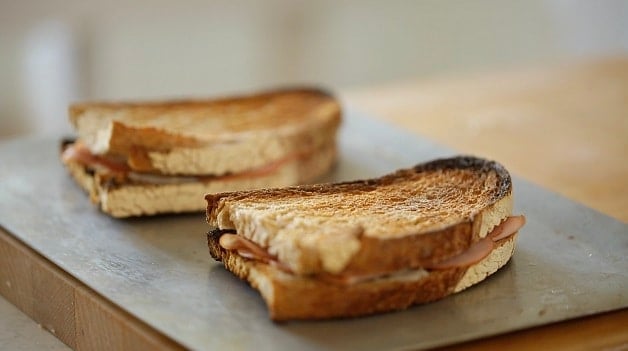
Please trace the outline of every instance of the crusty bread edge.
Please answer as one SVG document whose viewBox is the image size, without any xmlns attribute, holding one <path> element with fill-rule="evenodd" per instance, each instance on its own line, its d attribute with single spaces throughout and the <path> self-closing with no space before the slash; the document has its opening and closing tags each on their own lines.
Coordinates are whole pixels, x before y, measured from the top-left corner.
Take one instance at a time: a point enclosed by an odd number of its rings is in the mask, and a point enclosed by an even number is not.
<svg viewBox="0 0 628 351">
<path fill-rule="evenodd" d="M 91 108 L 134 108 L 146 106 L 151 107 L 163 107 L 193 105 L 220 104 L 229 104 L 237 102 L 241 100 L 253 98 L 262 99 L 287 93 L 304 93 L 316 95 L 336 100 L 336 98 L 332 92 L 319 87 L 293 86 L 295 87 L 285 87 L 265 90 L 263 91 L 253 91 L 248 93 L 220 96 L 206 98 L 186 99 L 188 98 L 156 100 L 118 101 L 91 101 L 75 102 L 70 104 L 68 110 L 70 121 L 74 126 L 80 114 Z"/>
<path fill-rule="evenodd" d="M 406 309 L 413 305 L 431 302 L 461 291 L 484 280 L 505 265 L 513 255 L 517 233 L 497 242 L 492 252 L 478 263 L 467 267 L 428 271 L 423 274 L 418 274 L 416 280 L 373 280 L 346 286 L 330 284 L 311 277 L 303 277 L 293 276 L 269 265 L 243 258 L 233 251 L 221 250 L 222 260 L 227 269 L 259 291 L 268 308 L 270 318 L 276 321 L 339 318 L 354 317 Z"/>
</svg>

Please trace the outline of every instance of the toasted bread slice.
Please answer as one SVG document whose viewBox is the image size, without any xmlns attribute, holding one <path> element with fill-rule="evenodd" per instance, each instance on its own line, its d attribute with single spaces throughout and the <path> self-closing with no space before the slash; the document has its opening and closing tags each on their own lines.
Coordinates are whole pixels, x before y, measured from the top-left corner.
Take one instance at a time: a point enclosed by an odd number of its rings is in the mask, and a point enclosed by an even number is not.
<svg viewBox="0 0 628 351">
<path fill-rule="evenodd" d="M 79 138 L 93 154 L 124 158 L 133 171 L 180 175 L 221 175 L 240 172 L 267 164 L 291 155 L 307 153 L 333 142 L 341 116 L 340 104 L 329 94 L 317 89 L 293 89 L 267 92 L 253 95 L 207 100 L 186 100 L 161 102 L 117 103 L 100 102 L 75 104 L 70 107 L 70 121 L 77 130 Z"/>
<path fill-rule="evenodd" d="M 297 274 L 355 274 L 372 273 L 376 270 L 384 273 L 410 267 L 419 267 L 457 255 L 482 238 L 512 212 L 512 183 L 508 172 L 498 163 L 470 157 L 458 157 L 452 159 L 438 160 L 395 172 L 377 179 L 340 183 L 206 195 L 209 225 L 222 229 L 233 229 L 240 235 L 262 247 Z"/>
<path fill-rule="evenodd" d="M 286 186 L 311 182 L 329 170 L 336 160 L 336 135 L 341 119 L 340 105 L 331 95 L 320 90 L 303 88 L 265 92 L 259 94 L 219 99 L 129 103 L 112 103 L 108 102 L 75 104 L 70 107 L 70 119 L 78 133 L 78 140 L 65 148 L 62 159 L 79 184 L 89 192 L 91 198 L 105 212 L 117 217 L 200 211 L 205 209 L 203 194 L 215 192 Z"/>
<path fill-rule="evenodd" d="M 208 224 L 214 229 L 208 236 L 210 253 L 230 270 L 259 290 L 269 306 L 271 317 L 277 320 L 356 316 L 404 308 L 414 304 L 432 301 L 461 290 L 484 279 L 506 263 L 513 253 L 517 228 L 507 235 L 496 235 L 511 216 L 512 208 L 512 179 L 503 166 L 495 162 L 473 157 L 455 157 L 425 163 L 375 179 L 349 182 L 206 195 Z M 225 248 L 221 238 L 226 232 L 256 249 L 244 255 L 237 249 Z M 447 265 L 442 262 L 453 262 L 484 245 L 488 249 L 477 260 Z"/>
</svg>

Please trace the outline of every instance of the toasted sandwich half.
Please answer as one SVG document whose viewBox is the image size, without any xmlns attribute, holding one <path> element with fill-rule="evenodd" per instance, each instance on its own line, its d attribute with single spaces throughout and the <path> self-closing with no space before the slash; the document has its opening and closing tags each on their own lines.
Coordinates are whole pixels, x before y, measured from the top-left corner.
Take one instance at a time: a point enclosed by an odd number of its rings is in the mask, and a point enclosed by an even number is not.
<svg viewBox="0 0 628 351">
<path fill-rule="evenodd" d="M 338 183 L 206 195 L 207 219 L 211 229 L 208 235 L 209 251 L 213 258 L 224 263 L 225 267 L 260 292 L 268 307 L 272 320 L 315 319 L 359 316 L 407 308 L 412 305 L 434 301 L 478 283 L 505 265 L 514 252 L 517 233 L 525 222 L 524 216 L 512 216 L 512 182 L 508 171 L 498 163 L 474 157 L 456 157 L 428 162 L 375 179 Z"/>
<path fill-rule="evenodd" d="M 334 97 L 322 91 L 313 89 L 296 89 L 266 92 L 254 95 L 208 100 L 125 103 L 87 103 L 75 104 L 70 107 L 70 120 L 78 134 L 78 140 L 64 144 L 62 160 L 78 183 L 89 192 L 91 199 L 105 212 L 115 217 L 122 217 L 183 212 L 204 211 L 206 207 L 203 195 L 208 193 L 270 187 L 278 187 L 312 182 L 331 168 L 336 158 L 336 133 L 341 120 L 341 107 Z"/>
</svg>

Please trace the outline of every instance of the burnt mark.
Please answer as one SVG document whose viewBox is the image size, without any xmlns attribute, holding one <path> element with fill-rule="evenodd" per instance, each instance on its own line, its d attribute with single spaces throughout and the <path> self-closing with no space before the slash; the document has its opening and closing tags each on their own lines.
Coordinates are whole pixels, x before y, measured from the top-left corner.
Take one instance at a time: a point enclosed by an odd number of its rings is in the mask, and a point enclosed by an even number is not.
<svg viewBox="0 0 628 351">
<path fill-rule="evenodd" d="M 495 161 L 485 159 L 467 155 L 438 159 L 414 166 L 413 170 L 418 173 L 440 170 L 470 169 L 480 173 L 496 172 L 498 178 L 497 191 L 495 192 L 494 199 L 498 199 L 504 197 L 512 192 L 512 182 L 510 174 L 503 165 Z"/>
<path fill-rule="evenodd" d="M 210 255 L 217 261 L 222 261 L 222 258 L 224 251 L 220 245 L 219 242 L 220 237 L 224 234 L 236 234 L 236 229 L 226 229 L 214 228 L 207 233 L 208 246 Z"/>
<path fill-rule="evenodd" d="M 225 192 L 217 194 L 208 194 L 204 197 L 208 203 L 207 210 L 209 218 L 217 207 L 220 200 L 226 198 L 237 201 L 251 196 L 270 197 L 275 196 L 292 197 L 304 197 L 312 195 L 344 193 L 345 192 L 367 192 L 372 191 L 383 185 L 393 184 L 431 171 L 470 169 L 479 174 L 494 172 L 497 176 L 497 187 L 492 193 L 491 201 L 495 202 L 506 196 L 510 195 L 512 191 L 512 179 L 505 167 L 498 162 L 473 156 L 464 155 L 447 158 L 443 158 L 416 165 L 411 168 L 401 169 L 378 178 L 354 180 L 333 183 L 302 185 L 289 187 L 230 192 Z"/>
<path fill-rule="evenodd" d="M 207 233 L 208 237 L 212 240 L 218 241 L 223 234 L 236 234 L 236 230 L 234 229 L 225 229 L 215 228 L 213 229 L 212 229 Z"/>
<path fill-rule="evenodd" d="M 76 140 L 75 138 L 65 137 L 61 139 L 61 141 L 60 145 L 61 151 L 64 151 L 67 147 L 76 142 Z"/>
</svg>

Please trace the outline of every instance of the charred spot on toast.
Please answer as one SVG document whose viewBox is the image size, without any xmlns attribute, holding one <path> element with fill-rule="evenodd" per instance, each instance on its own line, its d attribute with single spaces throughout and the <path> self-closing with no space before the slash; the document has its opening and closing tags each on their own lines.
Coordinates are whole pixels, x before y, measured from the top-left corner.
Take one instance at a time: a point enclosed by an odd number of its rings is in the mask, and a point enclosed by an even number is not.
<svg viewBox="0 0 628 351">
<path fill-rule="evenodd" d="M 470 169 L 479 173 L 484 173 L 495 172 L 498 178 L 498 182 L 496 190 L 493 195 L 493 199 L 496 200 L 501 198 L 511 193 L 512 189 L 512 181 L 509 173 L 504 166 L 497 162 L 467 155 L 450 158 L 437 159 L 426 163 L 417 165 L 412 169 L 418 173 L 441 170 Z"/>
<path fill-rule="evenodd" d="M 213 240 L 218 241 L 223 234 L 235 234 L 237 233 L 235 229 L 226 229 L 214 228 L 207 233 L 209 237 Z"/>
<path fill-rule="evenodd" d="M 61 151 L 63 151 L 70 145 L 75 143 L 76 141 L 76 139 L 75 138 L 65 137 L 61 139 L 60 148 L 61 146 Z"/>
<path fill-rule="evenodd" d="M 236 229 L 226 229 L 214 228 L 207 233 L 207 237 L 210 255 L 217 261 L 222 261 L 223 248 L 220 246 L 219 241 L 220 237 L 224 234 L 236 234 Z"/>
</svg>

